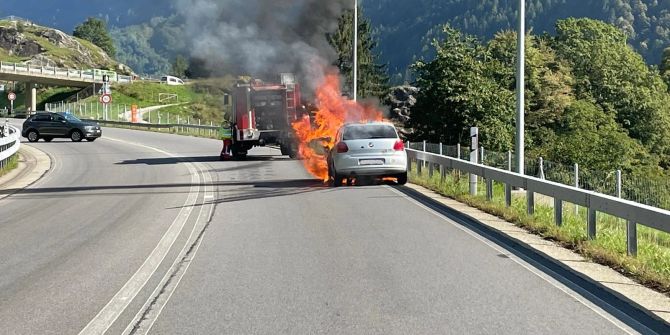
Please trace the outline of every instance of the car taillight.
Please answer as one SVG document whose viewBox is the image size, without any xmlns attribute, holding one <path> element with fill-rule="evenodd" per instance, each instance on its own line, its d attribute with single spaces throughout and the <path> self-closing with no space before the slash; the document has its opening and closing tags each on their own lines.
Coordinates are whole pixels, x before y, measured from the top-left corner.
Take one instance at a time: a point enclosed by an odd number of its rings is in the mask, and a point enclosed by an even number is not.
<svg viewBox="0 0 670 335">
<path fill-rule="evenodd" d="M 336 145 L 337 153 L 345 153 L 349 151 L 347 144 L 343 142 L 340 142 Z"/>
<path fill-rule="evenodd" d="M 404 146 L 404 142 L 403 144 L 402 140 L 399 140 L 395 142 L 394 146 L 394 150 L 397 151 L 404 151 L 405 147 Z"/>
</svg>

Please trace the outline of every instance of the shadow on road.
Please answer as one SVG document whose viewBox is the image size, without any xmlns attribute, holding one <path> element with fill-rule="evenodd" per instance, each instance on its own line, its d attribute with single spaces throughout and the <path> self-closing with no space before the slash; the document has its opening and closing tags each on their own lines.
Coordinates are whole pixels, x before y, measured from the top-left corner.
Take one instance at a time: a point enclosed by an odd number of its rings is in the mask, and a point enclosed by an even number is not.
<svg viewBox="0 0 670 335">
<path fill-rule="evenodd" d="M 204 156 L 182 157 L 143 158 L 128 160 L 125 160 L 115 164 L 120 165 L 162 165 L 195 162 L 195 163 L 202 162 L 219 162 L 222 164 L 233 163 L 256 162 L 290 161 L 293 160 L 287 156 L 271 155 L 261 155 L 257 156 L 253 155 L 241 160 L 221 161 L 220 160 L 219 156 Z"/>
<path fill-rule="evenodd" d="M 59 187 L 48 187 L 20 189 L 0 189 L 0 194 L 15 194 L 18 199 L 27 199 L 43 197 L 111 196 L 128 195 L 167 194 L 188 194 L 192 183 L 164 183 L 162 184 L 124 185 L 102 185 Z M 265 195 L 279 196 L 322 189 L 326 186 L 320 180 L 310 179 L 298 179 L 294 180 L 224 182 L 216 182 L 210 185 L 217 187 L 234 187 L 231 191 L 248 193 L 243 199 L 238 193 L 231 197 L 237 201 L 261 197 Z M 219 188 L 225 198 L 228 190 Z M 230 199 L 220 199 L 225 203 Z M 254 188 L 258 192 L 253 192 Z M 253 197 L 249 196 L 253 193 Z"/>
<path fill-rule="evenodd" d="M 467 215 L 445 206 L 436 200 L 407 187 L 398 187 L 399 191 L 429 208 L 452 220 L 457 224 L 467 228 L 482 236 L 532 265 L 537 269 L 570 288 L 591 302 L 614 316 L 632 328 L 644 334 L 649 334 L 651 330 L 658 334 L 670 334 L 670 325 L 656 316 L 651 314 L 642 307 L 629 299 L 593 280 L 565 266 L 556 260 L 520 242 L 501 232 L 487 226 Z"/>
<path fill-rule="evenodd" d="M 219 161 L 219 156 L 194 156 L 192 157 L 172 157 L 150 158 L 143 158 L 130 160 L 126 160 L 116 163 L 118 165 L 163 165 L 185 163 L 217 162 Z"/>
</svg>

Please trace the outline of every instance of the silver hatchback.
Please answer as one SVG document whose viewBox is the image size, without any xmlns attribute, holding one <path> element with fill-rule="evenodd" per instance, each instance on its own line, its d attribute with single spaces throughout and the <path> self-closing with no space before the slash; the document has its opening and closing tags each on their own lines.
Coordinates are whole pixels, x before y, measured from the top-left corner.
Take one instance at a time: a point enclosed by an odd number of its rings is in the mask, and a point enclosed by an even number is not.
<svg viewBox="0 0 670 335">
<path fill-rule="evenodd" d="M 396 129 L 391 123 L 379 122 L 363 123 L 347 124 L 341 127 L 336 136 L 335 145 L 328 154 L 328 164 L 329 176 L 334 186 L 342 186 L 343 179 L 372 178 L 383 178 L 388 177 L 396 179 L 398 184 L 404 185 L 407 181 L 407 155 L 402 141 L 399 137 Z"/>
</svg>

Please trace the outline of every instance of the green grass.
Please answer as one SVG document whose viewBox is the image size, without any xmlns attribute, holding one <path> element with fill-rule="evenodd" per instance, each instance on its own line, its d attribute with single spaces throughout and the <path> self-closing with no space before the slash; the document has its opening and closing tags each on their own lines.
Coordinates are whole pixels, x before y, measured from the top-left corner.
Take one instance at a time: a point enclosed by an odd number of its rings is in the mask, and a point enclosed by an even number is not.
<svg viewBox="0 0 670 335">
<path fill-rule="evenodd" d="M 14 55 L 10 55 L 7 51 L 7 50 L 0 48 L 0 61 L 5 62 L 14 63 L 18 63 L 23 62 L 30 59 L 26 57 L 22 57 Z"/>
<path fill-rule="evenodd" d="M 225 79 L 198 81 L 188 85 L 172 86 L 156 83 L 139 81 L 128 85 L 117 85 L 112 87 L 113 102 L 110 107 L 115 113 L 110 115 L 113 121 L 118 119 L 117 111 L 129 110 L 131 105 L 135 104 L 140 108 L 162 105 L 172 105 L 153 112 L 144 114 L 144 119 L 156 123 L 160 115 L 161 123 L 176 123 L 182 121 L 191 120 L 191 124 L 198 124 L 199 119 L 202 125 L 219 124 L 231 107 L 223 105 L 223 97 L 226 87 L 230 87 L 233 83 L 232 79 L 224 78 Z M 78 109 L 76 113 L 86 117 L 97 118 L 101 113 L 101 106 L 98 106 L 98 97 L 94 96 L 81 101 L 81 113 Z M 175 95 L 175 98 L 161 101 L 167 94 Z M 91 108 L 98 111 L 93 114 L 89 113 Z"/>
<path fill-rule="evenodd" d="M 561 227 L 555 226 L 552 206 L 537 202 L 534 215 L 527 215 L 525 196 L 513 196 L 512 207 L 506 207 L 504 201 L 504 186 L 498 182 L 494 184 L 494 201 L 487 201 L 485 196 L 469 196 L 469 181 L 466 174 L 459 177 L 456 173 L 448 174 L 444 181 L 437 171 L 432 178 L 428 177 L 427 167 L 419 176 L 415 163 L 409 177 L 412 182 L 511 222 L 546 239 L 554 241 L 596 262 L 609 266 L 647 286 L 670 295 L 670 234 L 638 225 L 638 257 L 628 256 L 626 252 L 626 223 L 620 219 L 600 213 L 597 218 L 597 239 L 588 240 L 586 233 L 586 209 L 580 207 L 576 214 L 572 204 L 564 204 L 564 221 Z M 478 194 L 485 194 L 484 183 L 480 181 Z"/>
<path fill-rule="evenodd" d="M 12 170 L 18 167 L 18 155 L 16 155 L 16 154 L 9 158 L 9 159 L 7 163 L 4 167 L 0 168 L 0 177 L 8 173 Z"/>
</svg>

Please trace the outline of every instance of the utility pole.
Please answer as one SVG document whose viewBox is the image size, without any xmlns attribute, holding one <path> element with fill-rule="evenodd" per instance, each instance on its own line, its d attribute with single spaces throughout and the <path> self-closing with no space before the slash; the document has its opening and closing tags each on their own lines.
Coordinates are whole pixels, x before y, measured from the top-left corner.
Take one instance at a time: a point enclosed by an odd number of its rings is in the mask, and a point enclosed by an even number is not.
<svg viewBox="0 0 670 335">
<path fill-rule="evenodd" d="M 354 49 L 353 53 L 354 53 L 353 57 L 354 61 L 353 68 L 353 100 L 357 102 L 357 90 L 358 82 L 357 84 L 358 76 L 358 0 L 354 0 L 355 4 L 354 13 Z"/>
<path fill-rule="evenodd" d="M 525 0 L 519 0 L 518 21 L 518 31 L 517 56 L 518 60 L 517 67 L 517 107 L 516 130 L 516 144 L 517 172 L 520 174 L 525 174 L 524 157 L 525 159 L 525 72 Z"/>
</svg>

